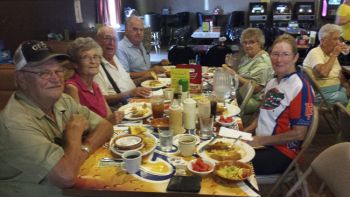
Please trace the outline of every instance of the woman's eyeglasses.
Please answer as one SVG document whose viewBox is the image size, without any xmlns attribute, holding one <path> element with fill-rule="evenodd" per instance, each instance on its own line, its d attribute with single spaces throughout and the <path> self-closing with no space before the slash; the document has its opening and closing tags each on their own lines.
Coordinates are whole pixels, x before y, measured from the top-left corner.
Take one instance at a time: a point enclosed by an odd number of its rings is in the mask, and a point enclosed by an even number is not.
<svg viewBox="0 0 350 197">
<path fill-rule="evenodd" d="M 79 59 L 83 62 L 89 62 L 93 60 L 96 61 L 98 61 L 102 58 L 100 56 L 96 55 L 92 56 L 84 56 Z"/>
</svg>

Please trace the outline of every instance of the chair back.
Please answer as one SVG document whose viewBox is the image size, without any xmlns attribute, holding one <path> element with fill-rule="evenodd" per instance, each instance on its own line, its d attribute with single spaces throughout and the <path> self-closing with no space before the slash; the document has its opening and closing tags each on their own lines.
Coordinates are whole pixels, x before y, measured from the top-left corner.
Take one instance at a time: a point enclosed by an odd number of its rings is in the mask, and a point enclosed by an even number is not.
<svg viewBox="0 0 350 197">
<path fill-rule="evenodd" d="M 338 102 L 334 104 L 334 106 L 335 112 L 337 116 L 338 123 L 341 128 L 341 130 L 338 137 L 338 140 L 342 142 L 343 141 L 350 141 L 350 133 L 348 129 L 349 128 L 350 128 L 350 121 L 349 123 L 350 117 L 350 110 L 341 103 L 339 102 Z M 345 129 L 346 127 L 347 129 Z"/>
<path fill-rule="evenodd" d="M 300 150 L 296 156 L 289 165 L 282 175 L 278 176 L 277 180 L 267 196 L 271 196 L 272 197 L 274 193 L 281 184 L 282 183 L 283 183 L 293 170 L 293 169 L 297 169 L 299 159 L 303 156 L 304 152 L 307 150 L 314 138 L 317 131 L 319 119 L 319 114 L 318 107 L 314 105 L 314 109 L 313 118 L 311 124 L 308 129 L 308 131 L 304 140 L 301 146 Z"/>
<path fill-rule="evenodd" d="M 332 193 L 336 196 L 348 196 L 350 193 L 350 168 L 348 164 L 350 163 L 350 142 L 343 142 L 345 143 L 340 143 L 332 146 L 328 148 L 315 158 L 311 164 L 311 168 L 325 183 Z"/>
<path fill-rule="evenodd" d="M 299 66 L 301 70 L 307 77 L 311 85 L 316 93 L 320 95 L 321 99 L 320 104 L 319 102 L 319 107 L 321 111 L 324 111 L 330 114 L 333 120 L 329 120 L 326 115 L 328 114 L 322 113 L 324 118 L 325 118 L 330 128 L 336 133 L 340 133 L 342 132 L 340 127 L 339 125 L 339 121 L 337 116 L 335 113 L 333 105 L 327 101 L 327 100 L 321 91 L 321 88 L 315 78 L 313 71 L 310 67 L 300 66 Z"/>
<path fill-rule="evenodd" d="M 195 53 L 191 47 L 179 45 L 173 45 L 169 50 L 168 54 L 168 58 L 170 62 L 174 65 L 179 64 L 188 64 L 190 59 L 195 59 Z"/>
<path fill-rule="evenodd" d="M 204 59 L 202 65 L 212 67 L 221 67 L 225 62 L 226 53 L 227 54 L 232 53 L 232 51 L 229 47 L 220 45 L 216 45 L 212 47 L 207 51 Z"/>
<path fill-rule="evenodd" d="M 314 73 L 313 75 L 313 70 L 309 67 L 303 66 L 299 66 L 301 71 L 306 75 L 309 81 L 315 92 L 319 94 L 321 96 L 321 100 L 322 98 L 321 104 L 323 104 L 330 110 L 331 110 L 331 106 L 330 105 L 327 101 L 325 97 L 321 91 L 321 88 L 315 78 Z"/>
<path fill-rule="evenodd" d="M 245 108 L 249 100 L 253 94 L 254 90 L 255 83 L 253 81 L 249 80 L 249 82 L 242 85 L 238 90 L 237 101 L 240 106 L 241 112 L 240 111 L 241 118 L 244 114 Z"/>
<path fill-rule="evenodd" d="M 246 25 L 244 24 L 245 18 L 245 12 L 243 11 L 233 11 L 229 16 L 227 22 L 227 27 L 243 27 Z"/>
</svg>

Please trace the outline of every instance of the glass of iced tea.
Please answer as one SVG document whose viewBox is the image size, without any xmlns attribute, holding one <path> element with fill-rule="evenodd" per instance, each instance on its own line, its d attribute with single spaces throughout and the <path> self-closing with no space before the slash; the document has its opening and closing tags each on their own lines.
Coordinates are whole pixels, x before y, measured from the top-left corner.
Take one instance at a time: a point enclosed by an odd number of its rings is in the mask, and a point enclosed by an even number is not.
<svg viewBox="0 0 350 197">
<path fill-rule="evenodd" d="M 151 99 L 151 106 L 152 110 L 153 118 L 162 118 L 164 113 L 164 101 L 163 97 L 159 96 L 152 96 Z"/>
</svg>

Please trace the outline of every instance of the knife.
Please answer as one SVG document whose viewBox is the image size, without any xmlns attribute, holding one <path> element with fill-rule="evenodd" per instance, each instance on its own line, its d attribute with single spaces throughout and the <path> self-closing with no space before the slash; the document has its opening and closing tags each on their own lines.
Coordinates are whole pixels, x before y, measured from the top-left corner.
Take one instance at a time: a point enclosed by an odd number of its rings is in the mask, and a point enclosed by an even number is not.
<svg viewBox="0 0 350 197">
<path fill-rule="evenodd" d="M 249 179 L 245 179 L 243 182 L 251 189 L 258 194 L 259 194 L 259 190 L 254 187 L 256 186 L 253 186 L 251 182 L 250 183 Z"/>
<path fill-rule="evenodd" d="M 198 153 L 200 153 L 207 149 L 212 142 L 219 136 L 217 135 L 215 135 L 207 144 L 201 147 L 198 151 Z"/>
</svg>

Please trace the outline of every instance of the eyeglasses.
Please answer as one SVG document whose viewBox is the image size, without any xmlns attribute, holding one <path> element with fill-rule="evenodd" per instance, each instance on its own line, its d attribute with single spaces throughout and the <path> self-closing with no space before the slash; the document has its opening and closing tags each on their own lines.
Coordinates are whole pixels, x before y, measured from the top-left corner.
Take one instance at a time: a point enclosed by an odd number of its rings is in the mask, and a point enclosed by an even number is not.
<svg viewBox="0 0 350 197">
<path fill-rule="evenodd" d="M 34 74 L 38 75 L 41 79 L 46 80 L 50 79 L 53 75 L 54 74 L 59 77 L 63 77 L 64 75 L 64 69 L 57 69 L 59 70 L 52 71 L 48 70 L 40 71 L 33 71 L 25 70 L 21 70 L 21 72 L 25 72 Z"/>
<path fill-rule="evenodd" d="M 285 52 L 279 53 L 277 52 L 273 52 L 270 54 L 272 58 L 279 58 L 277 57 L 285 58 L 291 56 L 292 54 Z"/>
<path fill-rule="evenodd" d="M 110 36 L 103 36 L 101 39 L 105 42 L 109 42 L 107 43 L 112 42 L 116 42 L 116 37 Z"/>
<path fill-rule="evenodd" d="M 99 61 L 101 57 L 97 55 L 93 55 L 95 56 L 84 56 L 79 59 L 83 62 L 89 62 L 93 60 L 95 61 Z"/>
<path fill-rule="evenodd" d="M 247 41 L 242 41 L 242 44 L 245 45 L 252 45 L 258 42 L 254 40 L 249 40 Z"/>
</svg>

